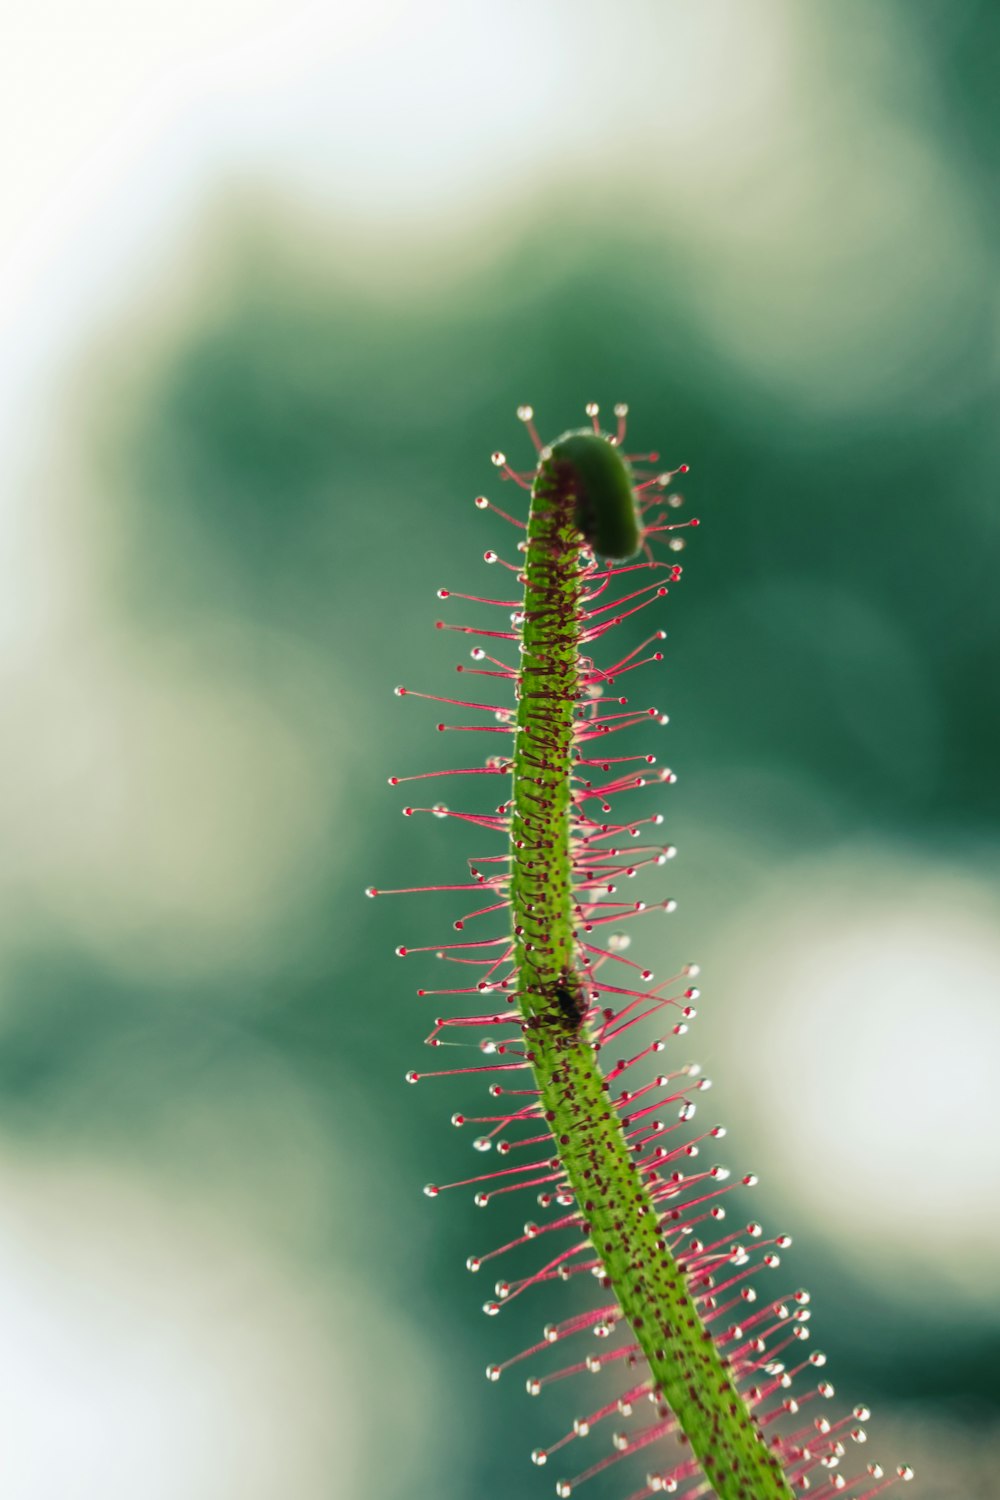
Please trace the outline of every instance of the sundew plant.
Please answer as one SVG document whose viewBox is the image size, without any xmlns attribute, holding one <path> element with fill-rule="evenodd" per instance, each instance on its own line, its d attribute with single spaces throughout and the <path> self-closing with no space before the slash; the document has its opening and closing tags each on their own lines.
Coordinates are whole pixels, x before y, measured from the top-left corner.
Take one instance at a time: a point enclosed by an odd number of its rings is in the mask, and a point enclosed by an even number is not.
<svg viewBox="0 0 1000 1500">
<path fill-rule="evenodd" d="M 913 1473 L 858 1461 L 867 1409 L 838 1410 L 821 1351 L 810 1349 L 809 1295 L 784 1283 L 785 1234 L 770 1238 L 743 1205 L 755 1177 L 734 1178 L 710 1156 L 724 1129 L 694 1123 L 700 1094 L 709 1086 L 697 1065 L 676 1060 L 698 997 L 696 964 L 660 980 L 631 953 L 631 926 L 675 904 L 629 899 L 628 882 L 641 869 L 666 863 L 676 851 L 659 840 L 664 815 L 635 792 L 676 780 L 646 745 L 630 754 L 637 732 L 667 723 L 639 685 L 661 659 L 663 601 L 682 576 L 678 555 L 696 519 L 681 520 L 674 471 L 660 471 L 658 455 L 625 453 L 627 407 L 615 406 L 616 431 L 602 431 L 597 405 L 589 404 L 590 426 L 543 445 L 528 406 L 517 411 L 537 451 L 535 472 L 522 474 L 494 452 L 500 475 L 531 494 L 526 520 L 480 495 L 475 506 L 503 520 L 506 540 L 484 554 L 510 584 L 488 599 L 441 588 L 439 598 L 495 607 L 491 628 L 440 619 L 437 627 L 473 638 L 471 661 L 456 670 L 477 682 L 469 697 L 440 696 L 400 686 L 396 694 L 447 705 L 472 721 L 437 728 L 487 736 L 488 754 L 464 768 L 392 776 L 391 785 L 486 777 L 497 796 L 489 811 L 459 811 L 441 802 L 402 810 L 462 820 L 488 848 L 469 859 L 467 877 L 446 886 L 367 890 L 371 897 L 453 890 L 463 906 L 448 941 L 397 952 L 441 961 L 454 981 L 418 994 L 449 997 L 460 1014 L 436 1016 L 427 1045 L 469 1045 L 475 1054 L 464 1066 L 411 1071 L 406 1079 L 478 1075 L 486 1086 L 480 1115 L 452 1115 L 455 1126 L 471 1126 L 483 1167 L 449 1188 L 470 1188 L 479 1207 L 514 1192 L 533 1205 L 521 1235 L 467 1261 L 477 1273 L 532 1243 L 538 1260 L 528 1274 L 498 1282 L 484 1310 L 492 1316 L 526 1293 L 549 1305 L 538 1342 L 487 1367 L 490 1382 L 521 1370 L 531 1396 L 569 1376 L 580 1384 L 578 1419 L 531 1459 L 555 1475 L 555 1494 L 575 1497 L 595 1475 L 612 1468 L 623 1500 L 642 1500 L 663 1493 L 728 1500 L 780 1500 L 800 1492 L 867 1500 Z M 646 611 L 653 627 L 645 640 L 620 654 L 613 641 L 623 621 Z M 612 1372 L 617 1392 L 595 1406 L 588 1375 Z"/>
</svg>

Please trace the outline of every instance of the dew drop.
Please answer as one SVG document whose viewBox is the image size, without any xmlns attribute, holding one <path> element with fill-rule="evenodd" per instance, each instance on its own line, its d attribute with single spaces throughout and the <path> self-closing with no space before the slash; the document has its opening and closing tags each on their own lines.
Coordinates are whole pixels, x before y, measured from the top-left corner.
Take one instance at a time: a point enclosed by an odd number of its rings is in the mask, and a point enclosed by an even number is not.
<svg viewBox="0 0 1000 1500">
<path fill-rule="evenodd" d="M 856 1406 L 853 1410 L 854 1417 L 861 1421 L 868 1421 L 871 1417 L 871 1410 L 866 1406 L 862 1404 Z"/>
<path fill-rule="evenodd" d="M 585 414 L 589 417 L 593 418 L 599 415 L 599 405 L 595 402 L 591 401 L 586 403 L 585 408 Z"/>
<path fill-rule="evenodd" d="M 821 1351 L 813 1351 L 809 1356 L 809 1363 L 816 1367 L 823 1367 L 827 1361 L 827 1356 Z"/>
<path fill-rule="evenodd" d="M 404 945 L 400 945 L 396 947 L 395 952 L 397 956 L 402 957 L 407 956 L 408 950 Z"/>
<path fill-rule="evenodd" d="M 556 1483 L 556 1494 L 559 1500 L 568 1500 L 572 1493 L 572 1486 L 569 1481 L 561 1480 Z"/>
<path fill-rule="evenodd" d="M 751 1173 L 743 1175 L 742 1182 L 743 1185 L 749 1187 L 755 1186 L 759 1181 L 757 1174 Z"/>
<path fill-rule="evenodd" d="M 420 1078 L 420 1074 L 413 1070 L 409 1070 L 405 1075 L 405 1081 L 410 1084 L 416 1084 Z"/>
<path fill-rule="evenodd" d="M 440 1190 L 438 1186 L 434 1184 L 426 1184 L 423 1189 L 424 1195 L 430 1198 L 434 1198 L 439 1195 Z"/>
<path fill-rule="evenodd" d="M 614 415 L 619 418 L 623 418 L 627 416 L 629 411 L 629 407 L 627 403 L 619 402 L 614 405 Z"/>
<path fill-rule="evenodd" d="M 488 1301 L 483 1304 L 483 1312 L 488 1316 L 494 1316 L 498 1314 L 500 1310 L 500 1306 L 498 1302 L 492 1301 Z"/>
<path fill-rule="evenodd" d="M 498 1381 L 501 1374 L 501 1370 L 499 1366 L 495 1364 L 487 1365 L 485 1373 L 487 1380 L 493 1383 Z"/>
<path fill-rule="evenodd" d="M 534 415 L 533 408 L 529 405 L 519 405 L 516 410 L 516 414 L 519 420 L 523 422 L 528 422 L 532 420 Z"/>
<path fill-rule="evenodd" d="M 492 1141 L 490 1137 L 486 1136 L 479 1136 L 474 1139 L 473 1146 L 476 1151 L 483 1153 L 490 1151 L 492 1147 Z"/>
<path fill-rule="evenodd" d="M 479 1191 L 474 1196 L 474 1202 L 477 1207 L 486 1207 L 489 1201 L 489 1194 Z"/>
<path fill-rule="evenodd" d="M 547 1461 L 548 1455 L 546 1450 L 542 1449 L 534 1449 L 531 1453 L 531 1459 L 532 1463 L 539 1467 L 544 1466 Z"/>
<path fill-rule="evenodd" d="M 867 1471 L 872 1478 L 881 1479 L 884 1475 L 884 1470 L 879 1463 L 874 1462 L 867 1465 Z"/>
<path fill-rule="evenodd" d="M 479 1257 L 470 1255 L 466 1261 L 466 1266 L 469 1271 L 475 1273 L 481 1268 L 481 1260 Z"/>
<path fill-rule="evenodd" d="M 367 886 L 365 889 L 365 895 L 370 898 L 374 898 L 379 894 L 377 889 L 373 886 Z"/>
<path fill-rule="evenodd" d="M 915 1471 L 910 1465 L 900 1465 L 897 1469 L 897 1474 L 900 1479 L 905 1482 L 912 1480 L 915 1476 Z"/>
<path fill-rule="evenodd" d="M 504 453 L 498 450 L 491 453 L 491 461 L 495 467 L 503 467 L 506 463 L 506 457 Z"/>
<path fill-rule="evenodd" d="M 527 1393 L 531 1396 L 538 1396 L 541 1391 L 541 1380 L 537 1377 L 528 1377 L 526 1380 L 526 1387 Z"/>
<path fill-rule="evenodd" d="M 493 549 L 489 549 L 483 553 L 484 561 L 489 564 L 495 564 L 498 560 L 498 554 Z"/>
</svg>

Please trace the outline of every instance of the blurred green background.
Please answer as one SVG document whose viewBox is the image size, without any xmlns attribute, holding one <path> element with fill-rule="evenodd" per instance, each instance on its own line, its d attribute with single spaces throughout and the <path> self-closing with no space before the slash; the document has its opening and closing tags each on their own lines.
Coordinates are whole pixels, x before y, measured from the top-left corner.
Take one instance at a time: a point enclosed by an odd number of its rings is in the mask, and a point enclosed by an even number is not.
<svg viewBox="0 0 1000 1500">
<path fill-rule="evenodd" d="M 457 912 L 449 898 L 365 902 L 363 886 L 453 880 L 483 841 L 431 820 L 402 822 L 386 775 L 463 763 L 426 706 L 393 698 L 396 681 L 448 694 L 465 647 L 434 629 L 437 586 L 491 592 L 481 551 L 508 538 L 470 503 L 479 491 L 511 504 L 487 458 L 495 446 L 529 463 L 514 405 L 530 400 L 548 436 L 580 421 L 585 400 L 631 402 L 631 442 L 690 465 L 684 511 L 702 519 L 666 613 L 667 660 L 642 686 L 672 717 L 657 747 L 681 777 L 663 796 L 677 916 L 635 935 L 636 949 L 664 974 L 696 958 L 705 999 L 686 1048 L 712 1072 L 730 1165 L 762 1175 L 750 1213 L 795 1236 L 788 1286 L 807 1283 L 838 1395 L 875 1404 L 870 1456 L 916 1463 L 923 1497 L 993 1495 L 1000 1443 L 999 1101 L 1000 975 L 996 163 L 1000 12 L 975 0 L 675 0 L 326 3 L 208 0 L 200 6 L 45 0 L 7 25 L 0 108 L 0 558 L 0 656 L 5 704 L 0 791 L 0 1284 L 5 1491 L 11 1500 L 403 1500 L 490 1500 L 552 1493 L 526 1457 L 594 1397 L 565 1385 L 529 1403 L 519 1374 L 491 1388 L 480 1374 L 573 1304 L 569 1288 L 484 1321 L 464 1259 L 515 1232 L 526 1210 L 422 1198 L 419 1188 L 480 1166 L 448 1115 L 481 1100 L 477 1087 L 404 1087 L 432 1013 L 412 989 L 437 976 L 394 959 L 395 943 L 434 943 Z M 594 1480 L 590 1500 L 611 1500 L 642 1483 L 635 1471 Z"/>
</svg>

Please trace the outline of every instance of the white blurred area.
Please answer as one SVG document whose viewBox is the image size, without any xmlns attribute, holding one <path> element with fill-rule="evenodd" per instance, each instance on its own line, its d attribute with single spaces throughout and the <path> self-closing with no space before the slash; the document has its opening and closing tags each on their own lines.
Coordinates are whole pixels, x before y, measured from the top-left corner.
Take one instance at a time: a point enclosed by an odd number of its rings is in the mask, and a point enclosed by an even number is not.
<svg viewBox="0 0 1000 1500">
<path fill-rule="evenodd" d="M 286 1494 L 306 1500 L 349 1500 L 404 1489 L 413 1466 L 422 1464 L 435 1410 L 434 1358 L 418 1348 L 404 1315 L 373 1307 L 368 1288 L 343 1271 L 334 1286 L 303 1264 L 292 1278 L 287 1259 L 269 1255 L 265 1237 L 232 1213 L 226 1193 L 207 1199 L 151 1173 L 147 1163 L 139 1173 L 67 1152 L 58 1162 L 4 1152 L 0 1159 L 0 1305 L 5 1353 L 0 1365 L 0 1399 L 4 1414 L 3 1492 L 11 1500 L 223 1500 L 271 1500 Z M 412 1366 L 419 1359 L 428 1377 L 393 1413 L 394 1444 L 379 1441 L 386 1369 L 396 1360 Z"/>
<path fill-rule="evenodd" d="M 1000 1205 L 993 1187 L 1000 1134 L 1000 1096 L 994 1083 L 1000 1051 L 1000 886 L 991 872 L 885 846 L 848 844 L 818 859 L 798 860 L 762 878 L 732 924 L 715 933 L 712 974 L 727 1010 L 721 1056 L 729 1059 L 724 1090 L 743 1160 L 751 1149 L 771 1164 L 767 1189 L 788 1208 L 788 1225 L 812 1217 L 860 1275 L 877 1275 L 881 1298 L 919 1304 L 931 1288 L 947 1284 L 949 1300 L 989 1314 L 1000 1296 L 1000 1271 L 995 1250 L 1000 1227 Z"/>
<path fill-rule="evenodd" d="M 934 101 L 933 62 L 887 8 L 819 6 L 806 11 L 791 0 L 626 0 L 611 13 L 587 0 L 469 5 L 460 0 L 371 0 L 364 5 L 262 0 L 128 6 L 115 0 L 41 0 L 6 18 L 0 74 L 0 442 L 23 429 L 28 412 L 43 425 L 37 383 L 135 284 L 163 265 L 200 202 L 226 179 L 268 180 L 329 216 L 345 264 L 357 275 L 408 290 L 416 277 L 459 274 L 497 252 L 546 202 L 619 216 L 640 234 L 698 243 L 693 290 L 712 335 L 733 360 L 795 402 L 858 404 L 905 397 L 922 358 L 946 359 L 951 329 L 982 312 L 975 289 L 986 251 L 970 206 L 925 120 Z"/>
</svg>

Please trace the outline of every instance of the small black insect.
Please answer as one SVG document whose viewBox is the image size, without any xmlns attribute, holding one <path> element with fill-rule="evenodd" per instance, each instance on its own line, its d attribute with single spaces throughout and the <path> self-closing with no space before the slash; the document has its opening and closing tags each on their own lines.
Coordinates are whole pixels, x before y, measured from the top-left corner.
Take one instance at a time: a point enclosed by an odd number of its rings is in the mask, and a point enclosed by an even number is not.
<svg viewBox="0 0 1000 1500">
<path fill-rule="evenodd" d="M 587 1004 L 582 989 L 574 977 L 565 978 L 555 989 L 554 994 L 555 1002 L 564 1021 L 575 1029 L 579 1029 L 587 1010 Z"/>
</svg>

